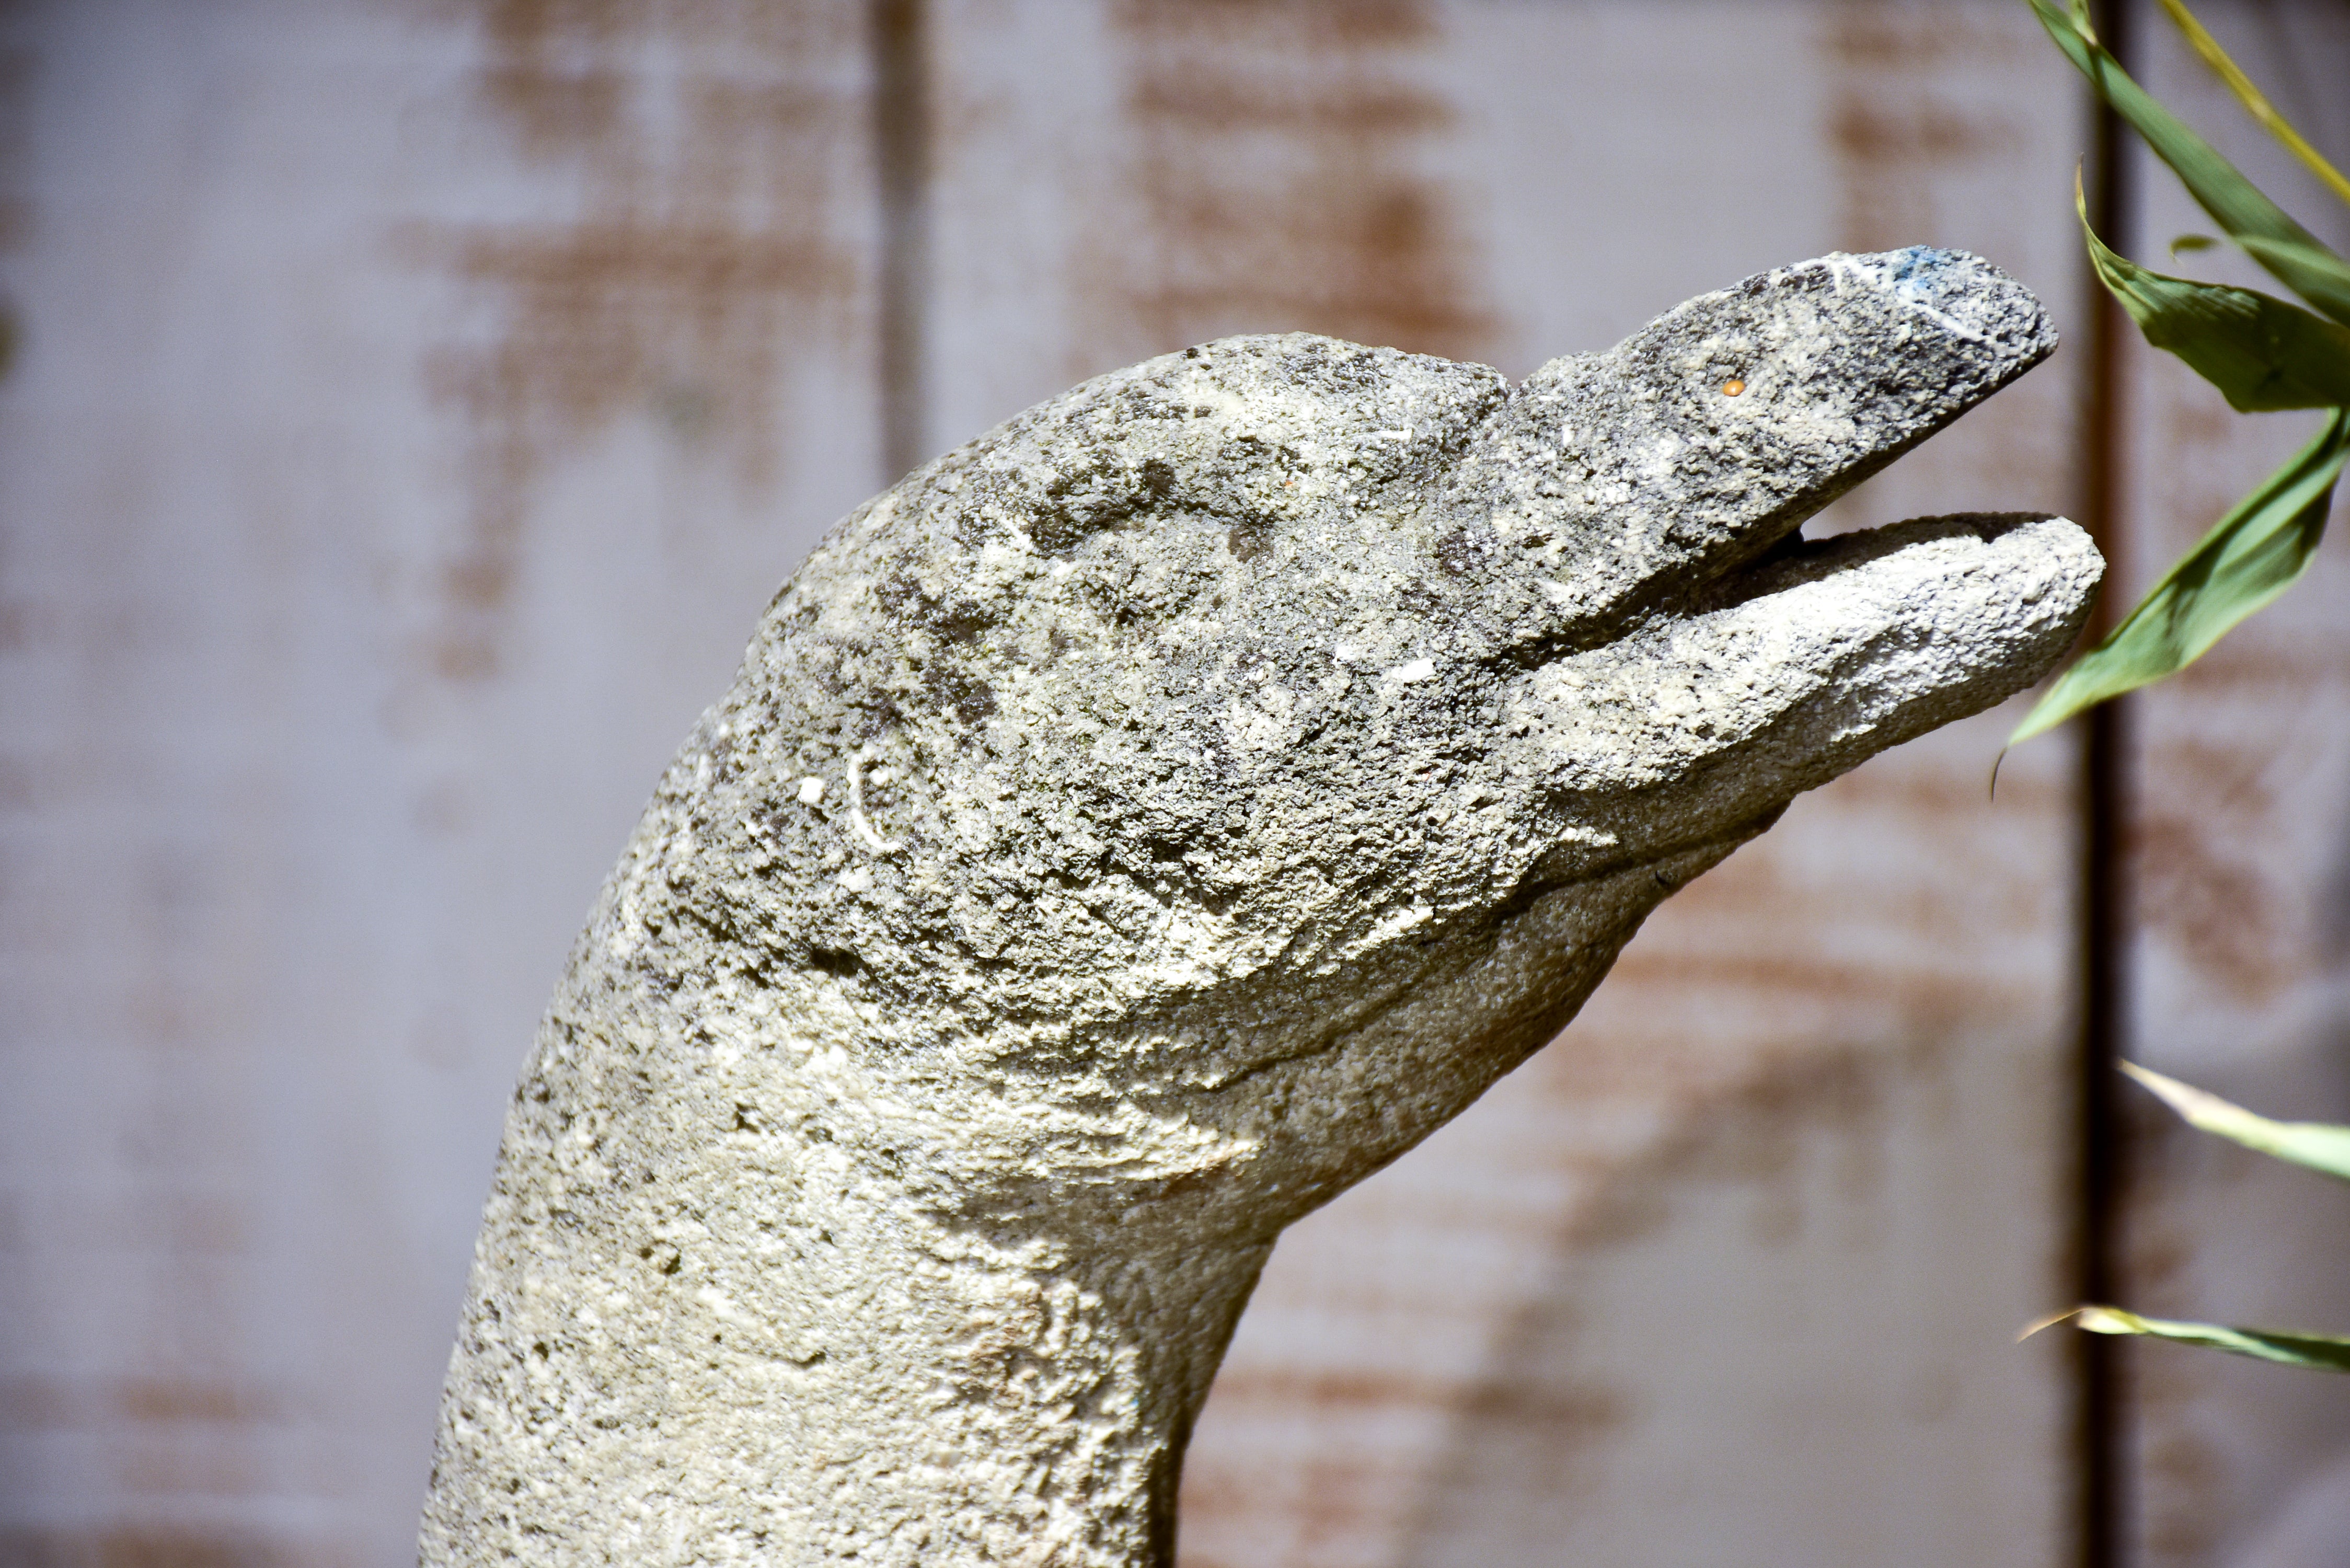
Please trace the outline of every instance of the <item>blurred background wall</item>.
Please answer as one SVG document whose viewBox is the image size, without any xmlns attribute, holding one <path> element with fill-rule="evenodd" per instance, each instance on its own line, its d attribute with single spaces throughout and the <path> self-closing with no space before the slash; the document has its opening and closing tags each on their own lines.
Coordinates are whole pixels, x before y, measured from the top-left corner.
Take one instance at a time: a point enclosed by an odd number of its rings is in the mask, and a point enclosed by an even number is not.
<svg viewBox="0 0 2350 1568">
<path fill-rule="evenodd" d="M 1684 296 L 1825 250 L 1948 244 L 1984 253 L 2043 293 L 2074 346 L 1814 528 L 1946 510 L 2075 507 L 2092 420 L 2072 171 L 2092 140 L 2084 94 L 2015 0 L 14 0 L 0 18 L 0 1568 L 389 1567 L 410 1561 L 439 1381 L 506 1094 L 569 940 L 669 751 L 726 680 L 762 604 L 832 519 L 915 462 L 1087 375 L 1218 334 L 1301 327 L 1529 370 L 1554 354 L 1602 348 Z M 1218 1382 L 1186 1472 L 1182 1556 L 1195 1568 L 2076 1563 L 2079 1434 L 2066 1339 L 2013 1333 L 2070 1297 L 2082 932 L 2074 742 L 2035 742 L 1987 779 L 2014 706 L 1890 753 L 1814 796 L 1655 916 L 1579 1021 L 1456 1125 L 1284 1239 Z M 2334 547 L 2300 590 L 2128 716 L 2125 1023 L 2134 1054 L 2282 1115 L 2350 1116 L 2350 566 Z M 2314 1568 L 2350 1562 L 2350 1410 L 2337 1384 L 2156 1346 L 2125 1355 L 2126 1561 L 2153 1568 Z M 2181 1135 L 2134 1105 L 2122 1293 L 2147 1311 L 2350 1328 L 2350 1194 Z M 2180 367 L 2133 348 L 2111 410 L 2130 457 L 2108 546 L 2129 597 L 2303 434 L 2302 416 L 2239 420 Z M 2350 154 L 2350 9 L 2214 0 L 2207 19 L 2322 147 Z M 2140 5 L 2143 72 L 2298 212 L 2350 229 L 2178 49 Z M 2200 216 L 2144 166 L 2129 247 L 2149 262 Z"/>
</svg>

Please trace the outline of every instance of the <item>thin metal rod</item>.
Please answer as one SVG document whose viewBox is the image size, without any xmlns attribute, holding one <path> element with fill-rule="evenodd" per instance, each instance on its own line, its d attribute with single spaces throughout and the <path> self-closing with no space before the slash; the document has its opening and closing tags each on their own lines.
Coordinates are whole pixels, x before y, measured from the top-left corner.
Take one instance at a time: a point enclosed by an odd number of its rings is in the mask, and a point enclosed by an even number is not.
<svg viewBox="0 0 2350 1568">
<path fill-rule="evenodd" d="M 925 345 L 930 280 L 929 223 L 931 137 L 930 104 L 928 17 L 925 0 L 868 0 L 868 21 L 873 75 L 873 139 L 880 214 L 878 317 L 881 483 L 891 484 L 925 459 Z"/>
<path fill-rule="evenodd" d="M 2073 1292 L 2078 1302 L 2112 1302 L 2119 1286 L 2124 1147 L 2116 1064 L 2125 1048 L 2126 1023 L 2128 707 L 2125 699 L 2098 705 L 2084 717 L 2077 791 L 2080 844 L 2080 1028 L 2075 1069 L 2077 1171 Z M 2076 1560 L 2081 1568 L 2122 1568 L 2127 1506 L 2125 1396 L 2118 1339 L 2078 1332 L 2071 1336 L 2075 1368 Z M 2085 283 L 2090 305 L 2080 521 L 2107 556 L 2109 587 L 2095 613 L 2090 636 L 2101 638 L 2113 623 L 2126 553 L 2118 489 L 2127 442 L 2122 405 L 2126 323 L 2092 273 Z M 2135 236 L 2131 152 L 2120 118 L 2099 100 L 2087 174 L 2090 207 L 2097 232 L 2126 251 Z M 2133 0 L 2104 0 L 2092 9 L 2099 36 L 2126 69 L 2134 53 Z"/>
</svg>

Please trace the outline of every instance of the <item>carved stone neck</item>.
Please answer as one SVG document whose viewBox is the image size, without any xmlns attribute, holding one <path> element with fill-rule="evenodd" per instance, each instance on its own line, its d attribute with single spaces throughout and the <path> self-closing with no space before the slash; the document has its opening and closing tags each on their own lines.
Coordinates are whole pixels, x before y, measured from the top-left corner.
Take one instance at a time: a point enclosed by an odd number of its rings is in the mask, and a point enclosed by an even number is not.
<svg viewBox="0 0 2350 1568">
<path fill-rule="evenodd" d="M 721 1009 L 692 1006 L 600 1039 L 580 1004 L 609 983 L 590 944 L 518 1096 L 476 1260 L 474 1292 L 453 1364 L 422 1548 L 426 1563 L 613 1560 L 645 1568 L 723 1560 L 782 1563 L 1047 1563 L 1076 1568 L 1154 1568 L 1171 1562 L 1177 1486 L 1184 1442 L 1271 1243 L 1201 1248 L 1149 1223 L 1096 1228 L 1083 1242 L 1038 1233 L 1014 1217 L 974 1226 L 921 1201 L 899 1163 L 903 1111 L 879 1085 L 825 1084 L 823 1048 L 741 1044 Z"/>
</svg>

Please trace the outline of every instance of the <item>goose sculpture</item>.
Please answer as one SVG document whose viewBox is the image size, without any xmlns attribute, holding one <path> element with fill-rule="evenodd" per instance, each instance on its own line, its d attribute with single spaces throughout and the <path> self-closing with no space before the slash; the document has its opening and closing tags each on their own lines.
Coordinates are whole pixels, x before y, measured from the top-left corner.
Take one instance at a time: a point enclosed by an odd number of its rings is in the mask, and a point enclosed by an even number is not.
<svg viewBox="0 0 2350 1568">
<path fill-rule="evenodd" d="M 838 523 L 765 610 L 737 676 L 671 764 L 572 952 L 511 1106 L 444 1396 L 421 1557 L 442 1565 L 1008 1564 L 1131 1568 L 1170 1563 L 1182 1449 L 1252 1286 L 1283 1228 L 1409 1149 L 1559 1032 L 1652 908 L 1770 825 L 1795 794 L 2039 680 L 2075 639 L 2103 566 L 2080 528 L 2044 515 L 1945 515 L 1807 543 L 1804 520 L 2047 356 L 2055 337 L 2027 289 L 1965 253 L 1829 254 L 1689 301 L 1609 351 L 1557 358 L 1514 385 L 1489 368 L 1297 333 L 1208 342 L 1090 380 L 925 465 Z"/>
</svg>

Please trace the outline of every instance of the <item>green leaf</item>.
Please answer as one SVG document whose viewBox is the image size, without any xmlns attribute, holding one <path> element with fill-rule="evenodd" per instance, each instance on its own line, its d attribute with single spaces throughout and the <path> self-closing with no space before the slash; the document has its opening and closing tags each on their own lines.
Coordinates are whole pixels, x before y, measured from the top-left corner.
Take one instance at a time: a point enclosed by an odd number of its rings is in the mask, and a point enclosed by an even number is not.
<svg viewBox="0 0 2350 1568">
<path fill-rule="evenodd" d="M 2091 227 L 2076 185 L 2076 201 L 2087 245 L 2098 276 L 2136 322 L 2148 343 L 2179 357 L 2220 390 L 2233 408 L 2243 412 L 2350 405 L 2350 329 L 2258 291 L 2173 277 L 2146 269 L 2107 247 Z"/>
<path fill-rule="evenodd" d="M 2134 81 L 2098 43 L 2085 22 L 2046 0 L 2027 0 L 2051 37 L 2109 106 L 2135 128 L 2229 236 L 2312 306 L 2341 324 L 2350 327 L 2350 267 L 2256 187 L 2226 159 Z"/>
<path fill-rule="evenodd" d="M 2216 1349 L 2287 1366 L 2332 1372 L 2350 1372 L 2350 1337 L 2226 1326 L 2199 1323 L 2151 1318 L 2109 1306 L 2093 1305 L 2080 1308 L 2073 1315 L 2079 1328 L 2100 1334 L 2146 1335 Z"/>
<path fill-rule="evenodd" d="M 2350 1181 L 2350 1127 L 2308 1122 L 2279 1122 L 2252 1113 L 2220 1097 L 2134 1064 L 2123 1062 L 2120 1069 L 2163 1100 L 2190 1126 L 2267 1155 Z"/>
<path fill-rule="evenodd" d="M 2174 673 L 2197 659 L 2241 620 L 2269 604 L 2302 574 L 2324 532 L 2333 487 L 2350 452 L 2350 410 L 2336 410 L 2316 438 L 2229 512 L 2110 635 L 2060 676 L 2008 740 L 2011 746 L 2042 732 L 2090 706 Z"/>
<path fill-rule="evenodd" d="M 2252 118 L 2330 187 L 2337 197 L 2350 203 L 2350 179 L 2346 179 L 2282 117 L 2180 0 L 2161 0 L 2171 21 L 2212 71 L 2228 86 Z"/>
<path fill-rule="evenodd" d="M 2314 239 L 2305 242 L 2251 234 L 2230 236 L 2251 257 L 2317 308 L 2338 322 L 2350 323 L 2350 270 L 2337 255 Z"/>
</svg>

